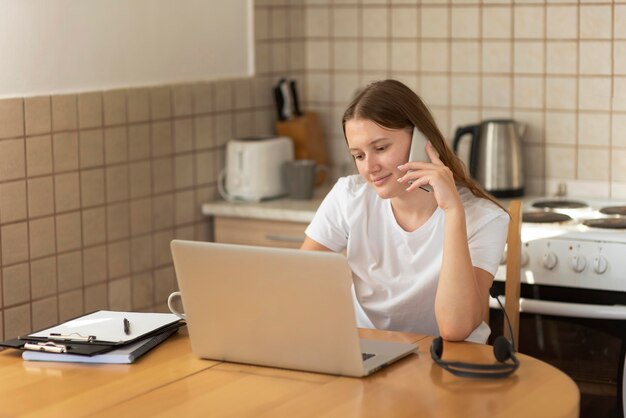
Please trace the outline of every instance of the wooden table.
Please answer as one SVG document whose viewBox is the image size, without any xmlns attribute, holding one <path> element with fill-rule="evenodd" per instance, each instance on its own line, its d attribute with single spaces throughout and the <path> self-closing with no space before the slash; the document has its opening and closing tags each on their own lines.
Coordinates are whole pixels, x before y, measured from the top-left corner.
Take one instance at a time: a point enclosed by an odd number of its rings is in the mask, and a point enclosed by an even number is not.
<svg viewBox="0 0 626 418">
<path fill-rule="evenodd" d="M 417 343 L 420 354 L 414 354 L 366 378 L 359 379 L 203 360 L 193 357 L 186 333 L 174 336 L 132 365 L 100 365 L 28 362 L 22 361 L 19 352 L 11 350 L 0 351 L 0 417 L 29 416 L 66 416 L 137 417 L 141 416 L 186 417 L 198 416 L 209 417 L 431 417 L 578 417 L 579 391 L 571 379 L 550 365 L 518 353 L 521 365 L 513 376 L 507 379 L 486 381 L 457 378 L 435 365 L 430 357 L 429 348 L 432 337 L 415 334 L 360 330 L 362 337 Z M 444 359 L 484 362 L 494 362 L 491 346 L 466 343 L 445 343 Z"/>
</svg>

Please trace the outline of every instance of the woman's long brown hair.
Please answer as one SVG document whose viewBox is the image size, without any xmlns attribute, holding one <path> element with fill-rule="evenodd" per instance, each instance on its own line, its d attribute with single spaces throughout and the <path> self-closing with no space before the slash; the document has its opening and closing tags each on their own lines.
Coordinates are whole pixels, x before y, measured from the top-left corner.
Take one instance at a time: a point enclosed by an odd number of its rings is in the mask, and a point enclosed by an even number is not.
<svg viewBox="0 0 626 418">
<path fill-rule="evenodd" d="M 502 208 L 502 206 L 475 181 L 469 175 L 463 163 L 446 142 L 435 121 L 429 109 L 416 93 L 402 83 L 396 80 L 389 79 L 371 83 L 360 92 L 353 100 L 344 113 L 342 121 L 344 136 L 346 140 L 345 127 L 346 122 L 352 119 L 366 119 L 374 122 L 383 128 L 412 130 L 416 126 L 426 137 L 438 153 L 441 161 L 452 171 L 455 183 L 458 185 L 467 187 L 476 197 L 487 199 Z"/>
</svg>

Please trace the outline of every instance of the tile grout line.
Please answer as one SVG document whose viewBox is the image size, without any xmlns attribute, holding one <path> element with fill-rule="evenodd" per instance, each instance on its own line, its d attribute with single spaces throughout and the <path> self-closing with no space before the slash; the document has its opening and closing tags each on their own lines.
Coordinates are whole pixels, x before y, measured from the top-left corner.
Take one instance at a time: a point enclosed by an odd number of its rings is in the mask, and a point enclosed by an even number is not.
<svg viewBox="0 0 626 418">
<path fill-rule="evenodd" d="M 576 47 L 577 51 L 576 64 L 576 75 L 575 98 L 576 102 L 574 130 L 575 134 L 574 157 L 575 164 L 574 169 L 574 180 L 578 180 L 579 175 L 578 171 L 580 152 L 579 153 L 580 139 L 580 131 L 579 127 L 580 117 L 580 82 L 581 78 L 580 69 L 581 60 L 580 56 L 581 48 L 581 5 L 580 0 L 579 1 L 576 7 Z"/>
<path fill-rule="evenodd" d="M 58 251 L 58 232 L 57 221 L 56 198 L 56 189 L 55 185 L 56 173 L 56 164 L 54 152 L 54 136 L 56 135 L 51 132 L 50 136 L 51 154 L 51 160 L 52 166 L 50 175 L 51 179 L 52 199 L 52 215 L 54 219 L 53 223 L 54 227 L 54 249 L 52 255 L 54 257 L 55 269 L 55 294 L 57 307 L 56 320 L 58 322 L 60 318 L 61 307 L 59 295 L 59 274 Z M 53 99 L 54 95 L 50 95 L 50 115 L 51 131 L 54 131 L 54 103 Z"/>
<path fill-rule="evenodd" d="M 176 229 L 177 228 L 176 221 L 176 217 L 178 208 L 177 203 L 177 190 L 178 192 L 176 181 L 177 178 L 176 173 L 176 167 L 175 160 L 176 162 L 175 149 L 175 136 L 174 123 L 170 122 L 170 149 L 172 153 L 172 157 L 171 157 L 173 198 L 172 223 L 174 230 L 174 238 L 177 238 Z M 155 308 L 157 304 L 156 293 L 156 278 L 153 270 L 150 276 L 150 280 L 152 284 L 151 299 L 151 310 Z M 169 98 L 170 116 L 175 114 L 174 88 L 170 87 L 168 91 Z M 131 261 L 131 272 L 132 270 L 132 259 Z"/>
<path fill-rule="evenodd" d="M 28 289 L 29 293 L 28 298 L 29 312 L 30 310 L 29 326 L 32 331 L 33 327 L 33 316 L 32 293 L 31 265 L 30 261 L 31 257 L 30 228 L 30 220 L 28 216 L 29 210 L 28 188 L 27 173 L 27 151 L 25 134 L 26 136 L 26 100 L 22 98 L 21 100 L 22 114 L 22 129 L 24 137 L 23 141 L 24 163 L 24 174 L 26 209 L 26 214 L 27 218 L 25 222 L 26 228 L 26 237 L 28 260 L 26 260 L 28 279 Z M 2 286 L 2 290 L 5 291 L 4 286 Z M 0 296 L 4 297 L 4 293 Z M 3 300 L 3 307 L 4 305 L 4 298 Z M 4 275 L 2 277 L 4 281 Z M 17 264 L 18 266 L 21 262 Z"/>
<path fill-rule="evenodd" d="M 80 255 L 80 277 L 81 301 L 82 303 L 81 312 L 85 312 L 85 304 L 86 300 L 85 295 L 85 281 L 84 258 L 84 224 L 83 220 L 84 212 L 82 202 L 82 177 L 80 171 L 77 172 L 78 182 L 78 209 L 80 212 L 79 220 L 80 218 L 80 248 L 78 252 Z M 76 115 L 78 131 L 76 136 L 77 138 L 77 165 L 79 169 L 81 166 L 81 137 L 80 133 L 81 124 L 80 117 L 81 119 L 80 104 L 80 93 L 77 97 L 76 110 Z M 100 108 L 101 115 L 103 111 L 103 105 L 102 92 L 97 92 L 100 102 L 101 110 Z"/>
<path fill-rule="evenodd" d="M 608 195 L 610 199 L 613 195 L 613 137 L 613 126 L 614 104 L 615 73 L 615 2 L 612 0 L 610 13 L 611 37 L 610 57 L 611 59 L 610 98 L 609 106 L 608 135 L 609 135 L 608 142 L 608 180 L 609 186 Z"/>
<path fill-rule="evenodd" d="M 542 165 L 543 170 L 542 175 L 543 181 L 541 193 L 545 195 L 547 187 L 546 181 L 547 165 L 547 148 L 546 131 L 545 127 L 547 118 L 546 114 L 547 110 L 547 89 L 548 67 L 547 59 L 548 53 L 547 49 L 548 45 L 548 36 L 547 32 L 548 28 L 548 20 L 547 16 L 548 12 L 547 3 L 544 8 L 543 22 L 544 26 L 544 33 L 543 52 L 544 56 L 542 80 L 542 99 L 541 118 L 542 122 L 541 143 L 541 148 L 543 160 Z"/>
</svg>

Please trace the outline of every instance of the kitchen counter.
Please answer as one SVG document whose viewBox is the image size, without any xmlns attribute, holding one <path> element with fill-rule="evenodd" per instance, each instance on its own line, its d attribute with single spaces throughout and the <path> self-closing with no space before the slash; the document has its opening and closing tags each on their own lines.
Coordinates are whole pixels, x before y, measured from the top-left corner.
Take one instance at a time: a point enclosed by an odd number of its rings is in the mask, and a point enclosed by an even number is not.
<svg viewBox="0 0 626 418">
<path fill-rule="evenodd" d="M 326 187 L 320 187 L 315 190 L 313 198 L 309 200 L 297 200 L 286 198 L 275 199 L 258 202 L 244 203 L 233 203 L 222 200 L 218 200 L 206 203 L 202 205 L 202 214 L 209 216 L 218 216 L 234 218 L 295 222 L 309 223 L 312 219 L 317 209 L 330 189 Z"/>
<path fill-rule="evenodd" d="M 316 188 L 312 199 L 308 200 L 296 200 L 288 198 L 282 198 L 267 200 L 259 202 L 243 202 L 233 203 L 220 199 L 202 204 L 202 214 L 209 216 L 221 216 L 226 217 L 276 221 L 299 222 L 309 223 L 312 219 L 317 209 L 326 195 L 331 190 L 328 186 Z M 499 199 L 499 201 L 506 209 L 511 199 Z"/>
<path fill-rule="evenodd" d="M 317 209 L 326 195 L 331 190 L 327 185 L 316 188 L 313 198 L 309 200 L 296 200 L 288 198 L 281 198 L 266 200 L 259 202 L 241 202 L 233 203 L 221 199 L 204 203 L 201 210 L 204 215 L 211 216 L 263 220 L 310 223 Z M 506 208 L 512 199 L 497 199 Z"/>
</svg>

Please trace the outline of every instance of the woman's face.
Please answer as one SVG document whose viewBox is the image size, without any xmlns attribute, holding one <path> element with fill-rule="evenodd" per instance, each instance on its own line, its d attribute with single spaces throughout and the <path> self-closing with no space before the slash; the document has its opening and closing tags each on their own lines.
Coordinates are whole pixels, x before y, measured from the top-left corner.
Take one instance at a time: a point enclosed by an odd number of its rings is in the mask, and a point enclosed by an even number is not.
<svg viewBox="0 0 626 418">
<path fill-rule="evenodd" d="M 407 162 L 408 158 L 411 139 L 411 134 L 406 130 L 386 129 L 367 119 L 351 119 L 345 123 L 346 136 L 349 150 L 354 159 L 359 173 L 374 189 L 380 197 L 385 199 L 396 197 L 405 191 L 406 186 L 396 181 L 405 173 L 397 169 L 398 166 Z"/>
</svg>

